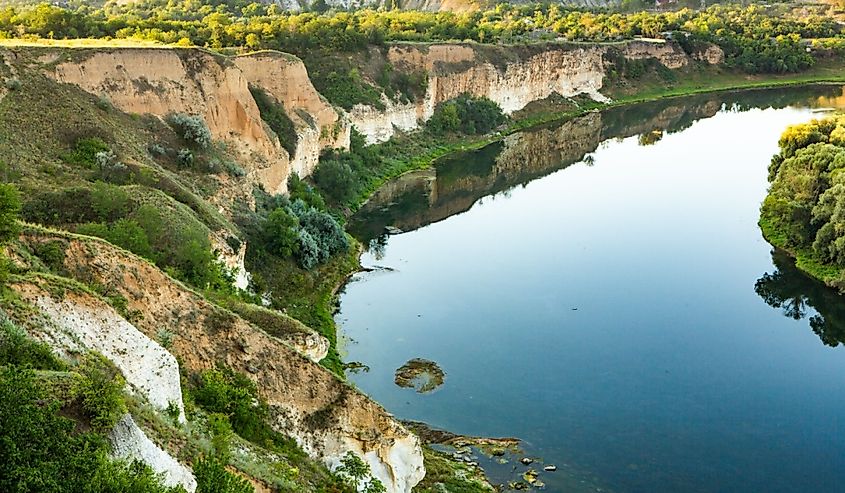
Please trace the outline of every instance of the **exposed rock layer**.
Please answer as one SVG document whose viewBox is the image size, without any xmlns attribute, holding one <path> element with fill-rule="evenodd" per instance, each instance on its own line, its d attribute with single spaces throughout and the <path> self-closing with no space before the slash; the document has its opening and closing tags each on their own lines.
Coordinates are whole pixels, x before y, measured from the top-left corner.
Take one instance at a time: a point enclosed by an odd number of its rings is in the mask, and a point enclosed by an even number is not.
<svg viewBox="0 0 845 493">
<path fill-rule="evenodd" d="M 167 276 L 154 266 L 135 256 L 101 241 L 68 235 L 64 266 L 70 275 L 83 282 L 111 287 L 128 300 L 127 309 L 137 313 L 136 327 L 149 337 L 154 337 L 161 327 L 167 327 L 173 334 L 170 349 L 188 372 L 198 372 L 222 363 L 255 379 L 261 394 L 272 408 L 274 427 L 297 440 L 306 452 L 323 460 L 330 466 L 336 466 L 347 451 L 353 451 L 363 458 L 390 492 L 407 492 L 423 478 L 424 471 L 419 440 L 377 404 L 299 352 L 232 313 L 221 309 Z M 74 298 L 72 304 L 85 306 L 89 301 Z"/>
</svg>

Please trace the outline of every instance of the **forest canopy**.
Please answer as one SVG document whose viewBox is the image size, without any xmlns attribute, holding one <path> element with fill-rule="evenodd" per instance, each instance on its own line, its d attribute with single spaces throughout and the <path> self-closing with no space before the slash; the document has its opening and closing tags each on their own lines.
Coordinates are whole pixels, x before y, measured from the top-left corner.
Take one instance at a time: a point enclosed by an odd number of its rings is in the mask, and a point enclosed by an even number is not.
<svg viewBox="0 0 845 493">
<path fill-rule="evenodd" d="M 780 153 L 773 157 L 769 169 L 770 190 L 762 205 L 760 223 L 765 235 L 773 244 L 794 253 L 799 259 L 799 265 L 812 274 L 841 289 L 845 287 L 845 206 L 845 116 L 838 116 L 787 127 L 779 141 Z"/>
<path fill-rule="evenodd" d="M 812 66 L 814 59 L 807 49 L 809 39 L 828 50 L 842 48 L 839 25 L 831 17 L 795 12 L 788 6 L 713 6 L 701 11 L 686 9 L 673 12 L 646 12 L 626 13 L 579 11 L 551 4 L 517 5 L 502 4 L 491 10 L 459 13 L 388 10 L 373 10 L 285 13 L 275 4 L 225 2 L 146 0 L 126 3 L 110 2 L 98 9 L 84 6 L 59 7 L 44 3 L 29 7 L 7 7 L 0 10 L 0 38 L 47 38 L 51 39 L 102 38 L 146 40 L 172 44 L 202 46 L 214 49 L 234 48 L 243 50 L 276 49 L 306 57 L 316 51 L 349 52 L 388 42 L 471 41 L 483 43 L 513 43 L 552 38 L 567 41 L 614 42 L 639 36 L 656 37 L 670 33 L 688 50 L 702 42 L 716 43 L 726 52 L 726 63 L 748 72 L 794 72 Z"/>
</svg>

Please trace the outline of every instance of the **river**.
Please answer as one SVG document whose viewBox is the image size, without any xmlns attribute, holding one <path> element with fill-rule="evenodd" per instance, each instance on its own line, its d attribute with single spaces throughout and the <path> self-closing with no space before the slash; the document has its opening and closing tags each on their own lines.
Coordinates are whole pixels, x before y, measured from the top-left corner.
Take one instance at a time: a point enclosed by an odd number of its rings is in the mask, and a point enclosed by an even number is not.
<svg viewBox="0 0 845 493">
<path fill-rule="evenodd" d="M 396 415 L 462 434 L 521 437 L 525 453 L 559 469 L 540 476 L 548 491 L 685 492 L 841 492 L 845 483 L 845 349 L 845 298 L 797 273 L 790 260 L 771 250 L 757 227 L 759 207 L 767 189 L 767 166 L 785 126 L 818 117 L 821 110 L 845 106 L 842 87 L 815 87 L 703 96 L 618 108 L 514 135 L 481 150 L 449 157 L 432 170 L 409 174 L 386 185 L 351 222 L 351 231 L 369 247 L 361 262 L 374 270 L 357 274 L 344 289 L 337 319 L 344 341 L 345 360 L 368 364 L 368 372 L 349 373 L 353 382 Z M 416 356 L 436 361 L 446 374 L 444 385 L 425 395 L 393 384 L 394 370 Z M 493 481 L 507 481 L 527 468 L 515 462 L 490 470 Z M 385 225 L 403 230 L 401 234 L 384 235 Z"/>
</svg>

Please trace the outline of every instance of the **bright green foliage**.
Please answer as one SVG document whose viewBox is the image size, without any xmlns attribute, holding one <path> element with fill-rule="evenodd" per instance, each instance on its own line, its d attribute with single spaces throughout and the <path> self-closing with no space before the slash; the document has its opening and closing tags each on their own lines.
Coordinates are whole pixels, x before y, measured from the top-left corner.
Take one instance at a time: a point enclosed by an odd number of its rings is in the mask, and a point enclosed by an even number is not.
<svg viewBox="0 0 845 493">
<path fill-rule="evenodd" d="M 770 229 L 768 235 L 779 238 L 780 246 L 809 254 L 815 262 L 841 269 L 845 268 L 845 150 L 839 137 L 845 130 L 845 117 L 834 117 L 789 127 L 780 138 L 781 153 L 773 159 L 769 169 L 771 186 L 761 209 L 761 224 Z M 845 279 L 826 279 L 838 286 Z"/>
<path fill-rule="evenodd" d="M 126 407 L 123 398 L 122 391 L 125 385 L 125 381 L 119 371 L 103 356 L 93 353 L 88 353 L 77 369 L 83 376 L 77 387 L 76 392 L 82 402 L 82 407 L 94 428 L 98 430 L 109 430 L 126 411 Z"/>
<path fill-rule="evenodd" d="M 83 224 L 77 227 L 77 232 L 81 234 L 103 238 L 111 243 L 150 260 L 155 260 L 155 255 L 151 246 L 145 230 L 135 221 L 131 219 L 120 219 L 111 225 L 100 223 L 91 223 Z"/>
<path fill-rule="evenodd" d="M 297 233 L 299 226 L 299 222 L 297 218 L 285 208 L 280 207 L 271 212 L 264 224 L 264 233 L 266 248 L 271 253 L 283 257 L 289 257 L 298 251 Z"/>
<path fill-rule="evenodd" d="M 74 426 L 70 420 L 58 417 L 59 403 L 49 399 L 45 391 L 36 382 L 32 372 L 11 367 L 0 367 L 0 458 L 0 491 L 9 492 L 52 491 L 84 491 L 84 480 L 95 475 L 100 461 L 96 451 L 105 449 L 106 445 L 101 437 L 89 434 L 77 435 L 72 434 Z"/>
<path fill-rule="evenodd" d="M 335 473 L 342 478 L 344 478 L 351 487 L 358 488 L 365 493 L 384 493 L 386 490 L 382 483 L 376 478 L 371 476 L 369 467 L 365 462 L 351 451 L 345 454 L 341 459 L 341 464 L 336 468 Z"/>
<path fill-rule="evenodd" d="M 260 435 L 266 425 L 264 421 L 268 411 L 266 405 L 259 401 L 256 384 L 243 375 L 227 367 L 219 367 L 203 372 L 200 376 L 200 382 L 193 394 L 196 403 L 209 411 L 222 414 L 228 417 L 235 432 L 248 440 Z"/>
<path fill-rule="evenodd" d="M 279 139 L 281 144 L 288 152 L 290 156 L 293 156 L 296 150 L 298 138 L 294 124 L 285 111 L 284 107 L 279 103 L 274 100 L 262 89 L 251 85 L 249 89 L 260 111 L 261 117 L 276 134 Z"/>
<path fill-rule="evenodd" d="M 43 370 L 64 370 L 67 366 L 56 358 L 47 344 L 36 341 L 27 337 L 24 331 L 8 321 L 0 321 L 0 366 L 12 366 L 16 367 Z"/>
<path fill-rule="evenodd" d="M 486 97 L 475 98 L 465 93 L 451 100 L 439 104 L 432 117 L 427 124 L 427 128 L 436 133 L 451 132 L 459 132 L 465 134 L 485 134 L 504 122 L 505 118 L 499 105 Z"/>
<path fill-rule="evenodd" d="M 105 437 L 93 432 L 74 432 L 74 422 L 57 414 L 61 405 L 39 382 L 32 371 L 12 366 L 0 366 L 0 468 L 0 491 L 12 493 L 46 492 L 57 493 L 185 493 L 181 487 L 166 488 L 149 468 L 139 463 L 127 464 L 113 462 L 108 459 L 109 446 Z"/>
<path fill-rule="evenodd" d="M 128 193 L 122 188 L 116 185 L 98 181 L 94 185 L 91 191 L 91 204 L 95 212 L 100 219 L 104 221 L 114 221 L 125 216 L 129 209 L 130 205 L 130 201 Z"/>
<path fill-rule="evenodd" d="M 6 242 L 14 238 L 17 234 L 19 230 L 19 226 L 17 220 L 21 207 L 21 202 L 19 193 L 16 187 L 10 184 L 0 184 L 0 243 Z"/>
<path fill-rule="evenodd" d="M 97 137 L 90 137 L 88 138 L 81 138 L 77 140 L 72 151 L 62 156 L 65 161 L 71 164 L 75 164 L 89 168 L 94 168 L 96 164 L 96 154 L 103 152 L 108 152 L 110 147 L 101 139 Z"/>
<path fill-rule="evenodd" d="M 225 464 L 213 457 L 207 457 L 197 460 L 193 465 L 193 469 L 197 482 L 197 488 L 196 493 L 254 493 L 254 489 L 250 483 L 245 479 L 225 469 Z"/>
<path fill-rule="evenodd" d="M 288 180 L 288 192 L 290 201 L 302 200 L 304 203 L 321 211 L 326 211 L 326 205 L 323 196 L 307 183 L 299 178 L 296 173 L 292 173 Z"/>
<path fill-rule="evenodd" d="M 215 416 L 208 421 L 212 432 L 215 449 L 219 456 L 225 457 L 228 446 L 227 427 L 229 423 L 236 434 L 245 439 L 268 449 L 284 453 L 288 458 L 301 457 L 302 453 L 293 441 L 272 429 L 268 423 L 269 409 L 266 403 L 259 397 L 256 385 L 244 375 L 226 367 L 219 367 L 199 374 L 199 380 L 191 394 L 198 405 Z"/>
<path fill-rule="evenodd" d="M 207 417 L 207 424 L 212 443 L 214 456 L 223 461 L 228 461 L 230 454 L 230 445 L 233 433 L 232 427 L 227 415 L 219 413 L 210 413 Z"/>
</svg>

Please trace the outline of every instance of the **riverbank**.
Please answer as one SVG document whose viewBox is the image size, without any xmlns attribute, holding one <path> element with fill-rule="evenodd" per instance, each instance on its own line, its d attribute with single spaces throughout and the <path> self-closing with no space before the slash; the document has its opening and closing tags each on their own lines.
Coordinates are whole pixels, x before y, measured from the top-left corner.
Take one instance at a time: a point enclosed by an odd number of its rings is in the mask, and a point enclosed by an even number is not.
<svg viewBox="0 0 845 493">
<path fill-rule="evenodd" d="M 609 85 L 604 94 L 610 98 L 610 102 L 601 102 L 583 97 L 569 98 L 564 102 L 556 101 L 537 102 L 526 110 L 518 112 L 510 121 L 493 133 L 481 136 L 454 136 L 440 137 L 427 134 L 424 130 L 397 136 L 387 142 L 370 146 L 380 153 L 385 165 L 371 176 L 362 177 L 365 184 L 359 194 L 345 206 L 349 216 L 361 208 L 373 194 L 387 182 L 409 172 L 421 170 L 433 166 L 436 161 L 453 153 L 476 150 L 501 140 L 512 134 L 543 125 L 559 123 L 582 116 L 592 111 L 598 111 L 641 103 L 712 93 L 781 88 L 808 85 L 845 84 L 845 64 L 828 61 L 802 73 L 781 75 L 750 75 L 737 71 L 718 68 L 698 68 L 680 72 L 672 82 L 654 74 L 649 74 L 636 81 L 626 81 Z"/>
<path fill-rule="evenodd" d="M 578 101 L 579 107 L 564 111 L 542 113 L 538 112 L 512 122 L 507 128 L 498 134 L 475 139 L 466 139 L 443 148 L 433 148 L 430 154 L 417 156 L 417 161 L 412 163 L 401 173 L 381 179 L 379 186 L 401 174 L 430 167 L 439 159 L 452 153 L 477 149 L 503 139 L 507 135 L 539 126 L 565 121 L 585 115 L 589 112 L 628 106 L 640 103 L 668 99 L 679 99 L 684 97 L 709 93 L 762 89 L 817 84 L 836 84 L 845 83 L 845 76 L 823 69 L 811 75 L 803 74 L 793 77 L 785 77 L 764 81 L 746 78 L 739 79 L 733 74 L 728 74 L 706 87 L 700 87 L 697 82 L 690 82 L 683 87 L 665 88 L 662 92 L 648 91 L 638 94 L 621 95 L 612 102 L 604 104 L 590 101 Z M 426 462 L 434 461 L 438 464 L 432 467 L 443 474 L 451 470 L 457 471 L 462 464 L 447 454 L 439 454 L 431 450 L 426 453 Z M 359 207 L 369 199 L 367 195 L 360 203 Z M 454 467 L 448 467 L 448 463 L 453 463 Z"/>
<path fill-rule="evenodd" d="M 788 256 L 794 260 L 796 268 L 806 275 L 830 288 L 839 291 L 839 287 L 837 283 L 840 279 L 841 273 L 840 269 L 822 263 L 809 251 L 802 249 L 788 248 L 785 234 L 779 231 L 765 218 L 761 217 L 758 223 L 764 239 L 771 245 L 778 250 L 785 252 Z"/>
</svg>

